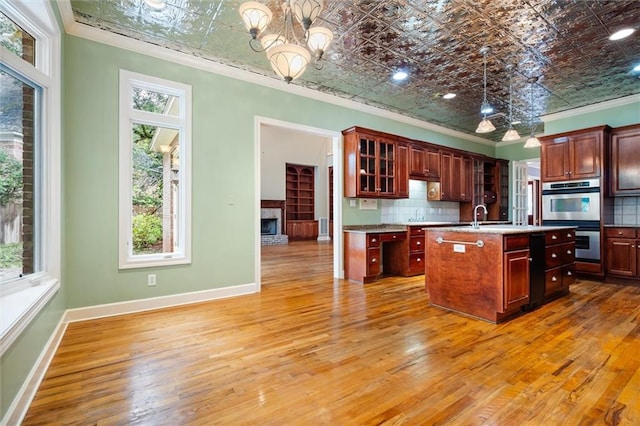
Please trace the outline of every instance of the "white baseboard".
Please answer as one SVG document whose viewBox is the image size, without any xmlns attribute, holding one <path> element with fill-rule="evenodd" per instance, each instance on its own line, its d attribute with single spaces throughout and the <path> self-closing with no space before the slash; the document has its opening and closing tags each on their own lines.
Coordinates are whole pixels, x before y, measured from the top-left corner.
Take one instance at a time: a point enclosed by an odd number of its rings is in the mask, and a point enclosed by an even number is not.
<svg viewBox="0 0 640 426">
<path fill-rule="evenodd" d="M 251 294 L 258 291 L 257 284 L 252 283 L 242 285 L 165 296 L 99 305 L 85 307 L 66 310 L 63 320 L 66 322 L 73 322 L 145 311 L 213 300 Z"/>
<path fill-rule="evenodd" d="M 258 292 L 260 287 L 255 283 L 241 285 L 158 297 L 71 309 L 66 310 L 56 328 L 52 334 L 11 405 L 5 415 L 0 421 L 0 425 L 17 425 L 21 424 L 62 339 L 68 323 L 73 322 L 145 311 L 220 299 L 250 294 Z"/>
</svg>

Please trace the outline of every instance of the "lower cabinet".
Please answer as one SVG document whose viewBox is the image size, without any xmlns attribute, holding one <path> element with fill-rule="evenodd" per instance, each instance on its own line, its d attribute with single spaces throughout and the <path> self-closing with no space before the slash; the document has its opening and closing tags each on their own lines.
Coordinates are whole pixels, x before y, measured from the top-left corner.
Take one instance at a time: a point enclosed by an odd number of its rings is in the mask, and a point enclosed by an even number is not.
<svg viewBox="0 0 640 426">
<path fill-rule="evenodd" d="M 525 249 L 510 251 L 504 253 L 504 308 L 504 312 L 510 311 L 523 305 L 528 303 L 530 291 L 529 276 L 529 251 L 528 247 Z"/>
<path fill-rule="evenodd" d="M 545 288 L 544 297 L 548 298 L 567 293 L 569 290 L 569 286 L 575 282 L 575 230 L 561 230 L 559 231 L 549 231 L 545 233 Z"/>
<path fill-rule="evenodd" d="M 317 239 L 318 235 L 318 221 L 314 220 L 286 220 L 286 233 L 289 240 L 306 240 Z"/>
<path fill-rule="evenodd" d="M 384 252 L 387 248 L 390 255 L 397 251 L 397 247 L 406 239 L 406 231 L 401 232 L 383 232 L 379 233 L 357 232 L 344 232 L 344 260 L 345 278 L 351 281 L 362 283 L 367 283 L 375 280 L 380 276 L 383 271 L 383 258 L 388 256 Z"/>
<path fill-rule="evenodd" d="M 636 279 L 640 279 L 640 229 L 627 227 L 621 227 L 619 228 L 605 228 L 606 242 L 606 273 L 608 276 Z"/>
</svg>

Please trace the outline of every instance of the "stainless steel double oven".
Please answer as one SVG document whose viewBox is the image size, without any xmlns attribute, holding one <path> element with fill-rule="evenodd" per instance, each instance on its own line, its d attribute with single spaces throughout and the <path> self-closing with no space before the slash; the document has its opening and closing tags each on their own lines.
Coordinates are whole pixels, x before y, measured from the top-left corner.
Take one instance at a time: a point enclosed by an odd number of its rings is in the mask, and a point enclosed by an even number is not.
<svg viewBox="0 0 640 426">
<path fill-rule="evenodd" d="M 542 190 L 542 211 L 543 225 L 576 226 L 576 261 L 600 263 L 600 251 L 601 238 L 600 233 L 601 211 L 601 191 L 599 179 L 581 180 L 543 183 Z"/>
</svg>

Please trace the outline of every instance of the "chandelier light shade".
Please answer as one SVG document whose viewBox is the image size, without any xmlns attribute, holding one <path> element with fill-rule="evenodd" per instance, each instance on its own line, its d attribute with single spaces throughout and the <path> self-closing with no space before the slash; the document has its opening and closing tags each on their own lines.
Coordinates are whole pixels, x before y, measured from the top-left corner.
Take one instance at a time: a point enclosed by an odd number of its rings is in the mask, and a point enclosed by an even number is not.
<svg viewBox="0 0 640 426">
<path fill-rule="evenodd" d="M 540 141 L 536 138 L 533 132 L 532 132 L 530 136 L 526 141 L 524 147 L 527 148 L 531 148 L 540 147 L 541 145 Z"/>
<path fill-rule="evenodd" d="M 488 102 L 487 97 L 486 91 L 487 83 L 487 56 L 491 49 L 490 47 L 486 46 L 480 49 L 480 52 L 483 56 L 483 99 L 480 110 L 481 114 L 483 114 L 483 118 L 476 130 L 476 133 L 488 133 L 494 131 L 495 127 L 487 117 L 487 114 L 493 113 L 493 109 Z"/>
<path fill-rule="evenodd" d="M 256 52 L 265 52 L 275 73 L 289 83 L 302 75 L 310 62 L 317 70 L 322 68 L 322 58 L 333 38 L 333 34 L 329 29 L 319 26 L 311 27 L 324 8 L 324 0 L 286 0 L 280 2 L 282 11 L 281 28 L 276 33 L 267 33 L 261 36 L 259 43 L 255 39 L 266 30 L 272 20 L 273 14 L 269 8 L 264 4 L 254 1 L 245 2 L 239 8 L 239 12 L 251 37 L 249 44 L 252 50 Z M 297 35 L 294 26 L 294 18 L 302 25 L 302 36 Z"/>
<path fill-rule="evenodd" d="M 319 27 L 314 27 L 309 30 L 308 40 L 307 43 L 312 52 L 313 52 L 316 59 L 320 60 L 333 39 L 333 33 L 329 30 L 327 28 L 318 26 Z"/>
<path fill-rule="evenodd" d="M 310 29 L 312 22 L 316 20 L 316 19 L 324 8 L 324 0 L 290 0 L 290 6 L 294 15 L 298 21 L 302 24 L 305 31 Z"/>
<path fill-rule="evenodd" d="M 303 47 L 295 44 L 286 43 L 271 47 L 267 51 L 267 56 L 275 73 L 282 78 L 288 83 L 303 74 L 311 59 L 309 51 Z"/>
<path fill-rule="evenodd" d="M 512 89 L 513 69 L 513 65 L 508 65 L 507 68 L 509 72 L 509 127 L 502 139 L 502 141 L 512 141 L 519 140 L 520 136 L 517 130 L 513 129 L 512 100 Z"/>
<path fill-rule="evenodd" d="M 255 39 L 260 32 L 264 31 L 271 21 L 272 17 L 272 12 L 268 7 L 261 3 L 253 1 L 250 1 L 242 4 L 239 8 L 239 12 L 244 22 L 246 27 L 253 39 Z"/>
</svg>

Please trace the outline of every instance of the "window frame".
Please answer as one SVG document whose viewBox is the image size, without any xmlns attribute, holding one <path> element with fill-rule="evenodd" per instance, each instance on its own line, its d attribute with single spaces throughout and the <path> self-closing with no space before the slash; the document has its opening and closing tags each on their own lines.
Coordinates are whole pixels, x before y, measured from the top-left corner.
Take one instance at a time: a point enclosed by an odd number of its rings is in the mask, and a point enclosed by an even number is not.
<svg viewBox="0 0 640 426">
<path fill-rule="evenodd" d="M 192 102 L 190 85 L 120 69 L 119 79 L 119 252 L 119 269 L 141 268 L 185 264 L 191 264 L 191 125 L 192 119 L 191 106 Z M 134 123 L 143 124 L 179 130 L 179 140 L 180 160 L 179 174 L 180 190 L 178 201 L 178 241 L 178 250 L 171 253 L 133 255 L 132 250 L 132 144 L 131 131 Z M 134 109 L 131 100 L 135 88 L 145 89 L 168 94 L 176 97 L 180 105 L 178 116 L 153 113 Z"/>
<path fill-rule="evenodd" d="M 34 183 L 38 183 L 36 204 L 41 213 L 34 238 L 37 243 L 36 249 L 40 271 L 0 284 L 0 304 L 3 308 L 0 320 L 0 356 L 6 351 L 37 316 L 60 288 L 61 266 L 61 67 L 61 32 L 51 6 L 48 1 L 14 2 L 0 0 L 0 10 L 36 40 L 35 67 L 0 45 L 0 68 L 37 88 L 35 101 L 37 117 L 34 123 L 34 149 L 38 149 L 34 163 Z"/>
</svg>

